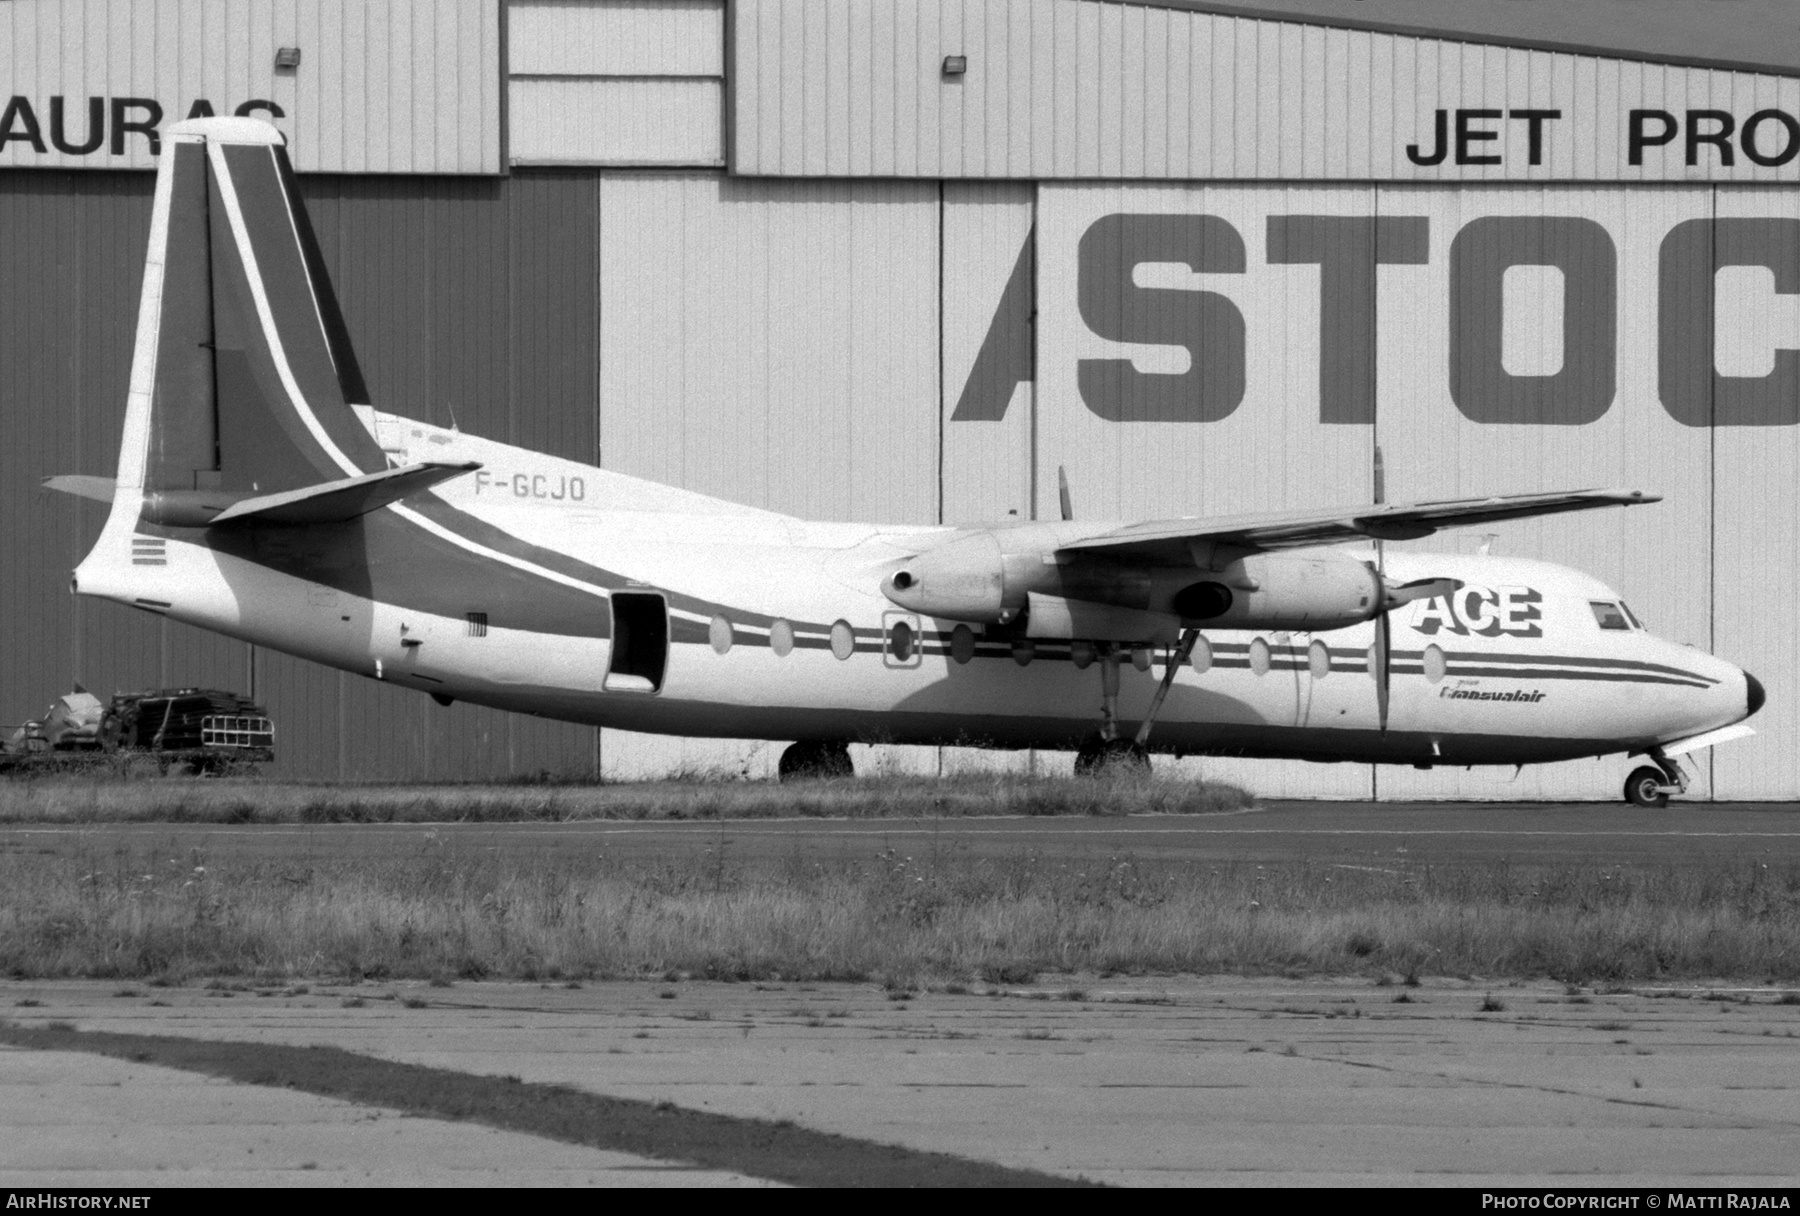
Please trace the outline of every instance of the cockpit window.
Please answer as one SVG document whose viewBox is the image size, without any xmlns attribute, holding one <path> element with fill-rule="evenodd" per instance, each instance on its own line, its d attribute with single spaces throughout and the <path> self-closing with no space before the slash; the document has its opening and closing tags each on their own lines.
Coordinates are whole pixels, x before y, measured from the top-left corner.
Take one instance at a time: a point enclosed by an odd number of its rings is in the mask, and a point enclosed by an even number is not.
<svg viewBox="0 0 1800 1216">
<path fill-rule="evenodd" d="M 1621 602 L 1620 607 L 1635 629 L 1642 630 L 1646 628 L 1638 617 L 1632 611 L 1629 606 Z"/>
<path fill-rule="evenodd" d="M 1601 629 L 1628 631 L 1631 625 L 1620 604 L 1604 601 L 1589 601 Z"/>
</svg>

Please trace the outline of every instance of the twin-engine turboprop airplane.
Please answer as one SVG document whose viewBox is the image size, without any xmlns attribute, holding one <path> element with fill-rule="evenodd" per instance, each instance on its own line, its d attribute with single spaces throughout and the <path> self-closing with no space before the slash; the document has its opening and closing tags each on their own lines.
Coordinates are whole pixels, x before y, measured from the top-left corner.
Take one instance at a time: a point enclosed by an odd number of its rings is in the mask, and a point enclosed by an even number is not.
<svg viewBox="0 0 1800 1216">
<path fill-rule="evenodd" d="M 1676 756 L 1745 733 L 1764 696 L 1757 681 L 1731 664 L 1650 636 L 1612 590 L 1576 571 L 1525 560 L 1380 552 L 1381 541 L 1424 537 L 1441 528 L 1654 500 L 1641 494 L 1595 491 L 1124 524 L 1070 520 L 964 528 L 815 523 L 744 507 L 379 412 L 372 407 L 277 131 L 250 119 L 198 119 L 172 128 L 160 167 L 117 479 L 58 477 L 48 484 L 112 504 L 101 538 L 75 573 L 74 589 L 432 695 L 591 724 L 670 734 L 790 740 L 780 771 L 848 772 L 851 740 L 1076 749 L 1081 770 L 1159 752 L 1417 764 L 1524 764 L 1614 753 L 1649 756 L 1626 784 L 1633 801 L 1658 802 L 1687 785 Z"/>
</svg>

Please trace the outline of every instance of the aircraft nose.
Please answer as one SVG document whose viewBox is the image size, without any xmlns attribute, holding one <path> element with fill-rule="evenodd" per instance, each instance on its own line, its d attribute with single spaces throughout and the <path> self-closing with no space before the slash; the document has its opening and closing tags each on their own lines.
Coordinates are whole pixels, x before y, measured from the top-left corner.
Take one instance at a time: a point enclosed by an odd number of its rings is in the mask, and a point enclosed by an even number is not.
<svg viewBox="0 0 1800 1216">
<path fill-rule="evenodd" d="M 1763 706 L 1766 699 L 1765 691 L 1760 681 L 1746 671 L 1744 675 L 1746 686 L 1746 703 L 1747 711 L 1746 716 L 1754 716 Z"/>
</svg>

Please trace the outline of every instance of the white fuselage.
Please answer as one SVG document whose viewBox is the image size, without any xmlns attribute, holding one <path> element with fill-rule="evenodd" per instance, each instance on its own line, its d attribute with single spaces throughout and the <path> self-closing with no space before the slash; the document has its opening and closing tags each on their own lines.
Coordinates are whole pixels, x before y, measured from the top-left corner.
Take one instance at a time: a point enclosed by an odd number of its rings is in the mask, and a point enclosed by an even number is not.
<svg viewBox="0 0 1800 1216">
<path fill-rule="evenodd" d="M 1024 642 L 977 628 L 973 648 L 952 646 L 956 624 L 902 611 L 880 593 L 881 579 L 942 529 L 802 522 L 363 409 L 363 420 L 395 462 L 479 460 L 484 468 L 434 491 L 447 507 L 481 528 L 452 529 L 408 504 L 383 508 L 484 563 L 492 584 L 435 589 L 435 611 L 385 593 L 389 572 L 375 567 L 366 594 L 217 550 L 199 530 L 146 538 L 121 511 L 77 574 L 78 589 L 346 670 L 449 698 L 585 723 L 688 736 L 1072 748 L 1094 733 L 1101 709 L 1100 667 L 1067 642 Z M 1579 571 L 1522 559 L 1388 552 L 1385 571 L 1394 582 L 1450 577 L 1465 585 L 1452 596 L 1406 604 L 1392 614 L 1392 691 L 1387 729 L 1381 729 L 1368 659 L 1373 623 L 1323 633 L 1206 631 L 1194 661 L 1177 674 L 1151 740 L 1154 750 L 1418 763 L 1525 763 L 1646 748 L 1736 722 L 1746 715 L 1746 677 L 1734 666 L 1634 627 L 1604 629 L 1594 603 L 1618 604 L 1618 595 Z M 668 646 L 660 684 L 619 677 L 608 598 L 629 591 L 662 593 L 668 610 Z M 591 602 L 592 628 L 568 619 L 553 633 L 506 627 L 507 578 L 514 570 L 569 588 L 576 616 Z M 1169 654 L 1161 647 L 1123 664 L 1118 715 L 1127 731 L 1145 713 Z M 905 622 L 915 644 L 894 645 L 895 624 Z M 494 625 L 478 630 L 470 614 L 491 612 Z"/>
</svg>

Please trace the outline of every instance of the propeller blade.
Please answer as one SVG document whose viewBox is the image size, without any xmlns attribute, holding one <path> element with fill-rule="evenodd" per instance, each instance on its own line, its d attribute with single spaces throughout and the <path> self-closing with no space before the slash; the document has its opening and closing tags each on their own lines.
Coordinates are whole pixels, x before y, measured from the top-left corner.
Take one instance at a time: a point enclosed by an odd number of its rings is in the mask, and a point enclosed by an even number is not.
<svg viewBox="0 0 1800 1216">
<path fill-rule="evenodd" d="M 1375 680 L 1379 730 L 1385 734 L 1388 725 L 1390 694 L 1391 627 L 1387 610 L 1402 602 L 1391 599 L 1394 593 L 1385 577 L 1385 545 L 1378 536 L 1374 542 L 1377 578 L 1384 589 L 1383 609 L 1374 619 L 1374 638 L 1369 657 L 1371 674 Z M 1386 502 L 1385 463 L 1380 444 L 1374 444 L 1372 458 L 1372 485 L 1374 504 L 1380 506 Z"/>
<path fill-rule="evenodd" d="M 1464 585 L 1461 581 L 1453 578 L 1441 578 L 1416 580 L 1403 584 L 1397 584 L 1383 581 L 1383 611 L 1389 611 L 1416 600 L 1450 596 Z"/>
<path fill-rule="evenodd" d="M 1072 501 L 1065 466 L 1058 465 L 1058 483 L 1061 518 L 1065 523 L 1073 519 Z"/>
<path fill-rule="evenodd" d="M 1375 635 L 1370 657 L 1371 673 L 1375 679 L 1379 729 L 1384 734 L 1388 726 L 1390 691 L 1391 636 L 1389 618 L 1385 612 L 1375 617 Z"/>
</svg>

